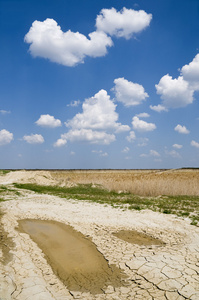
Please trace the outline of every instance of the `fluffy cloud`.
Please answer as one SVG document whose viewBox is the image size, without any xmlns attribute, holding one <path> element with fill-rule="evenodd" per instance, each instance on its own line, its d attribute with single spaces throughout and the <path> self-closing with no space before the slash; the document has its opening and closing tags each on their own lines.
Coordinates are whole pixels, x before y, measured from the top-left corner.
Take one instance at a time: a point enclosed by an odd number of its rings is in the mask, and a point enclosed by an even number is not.
<svg viewBox="0 0 199 300">
<path fill-rule="evenodd" d="M 185 80 L 190 84 L 188 85 L 196 91 L 199 90 L 199 54 L 197 54 L 193 60 L 193 61 L 189 63 L 189 64 L 182 67 L 181 72 L 182 75 L 184 79 Z"/>
<path fill-rule="evenodd" d="M 127 125 L 123 125 L 120 123 L 116 123 L 115 132 L 116 133 L 120 133 L 125 132 L 130 130 L 130 127 Z"/>
<path fill-rule="evenodd" d="M 147 14 L 146 12 L 142 10 L 136 11 L 132 9 L 126 9 L 125 6 L 122 10 L 117 12 L 115 8 L 107 9 L 102 9 L 99 15 L 97 16 L 96 21 L 96 26 L 98 31 L 102 31 L 112 36 L 121 37 L 123 37 L 127 39 L 131 38 L 134 34 L 139 32 L 143 30 L 147 27 L 148 27 L 152 18 L 152 14 Z"/>
<path fill-rule="evenodd" d="M 198 148 L 199 148 L 199 143 L 193 140 L 191 142 L 191 146 Z"/>
<path fill-rule="evenodd" d="M 126 137 L 127 141 L 129 142 L 133 142 L 136 138 L 136 136 L 134 131 L 130 131 L 129 135 Z"/>
<path fill-rule="evenodd" d="M 102 131 L 96 131 L 89 129 L 71 129 L 66 133 L 61 135 L 61 138 L 66 140 L 70 140 L 71 142 L 80 141 L 84 141 L 88 142 L 92 144 L 109 144 L 114 141 L 115 141 L 115 135 L 113 134 L 107 134 L 106 132 Z"/>
<path fill-rule="evenodd" d="M 117 101 L 121 102 L 126 106 L 135 106 L 140 104 L 148 97 L 149 97 L 147 93 L 145 91 L 142 85 L 140 85 L 136 83 L 134 83 L 123 78 L 118 78 L 114 80 L 115 85 L 112 90 L 114 91 L 115 95 Z"/>
<path fill-rule="evenodd" d="M 130 130 L 129 126 L 121 124 L 117 122 L 118 118 L 118 114 L 115 110 L 116 106 L 110 98 L 110 97 L 105 90 L 101 90 L 92 97 L 88 99 L 86 99 L 82 106 L 83 112 L 78 114 L 72 119 L 65 123 L 67 127 L 71 127 L 74 129 L 81 129 L 85 128 L 88 129 L 101 130 L 112 129 L 118 132 Z"/>
<path fill-rule="evenodd" d="M 169 110 L 167 108 L 162 105 L 158 104 L 159 105 L 155 106 L 150 105 L 150 109 L 156 111 L 156 112 L 160 112 L 165 111 L 166 112 Z"/>
<path fill-rule="evenodd" d="M 61 147 L 65 145 L 66 145 L 67 142 L 66 139 L 63 139 L 61 138 L 59 139 L 55 142 L 53 146 L 56 147 Z"/>
<path fill-rule="evenodd" d="M 72 119 L 65 122 L 66 127 L 69 127 L 69 131 L 66 133 L 61 135 L 61 139 L 68 140 L 72 142 L 79 141 L 83 141 L 96 144 L 109 144 L 115 140 L 115 135 L 112 133 L 118 133 L 131 130 L 128 125 L 123 125 L 118 122 L 118 114 L 116 111 L 116 105 L 110 98 L 110 97 L 105 90 L 101 90 L 92 97 L 85 100 L 82 105 L 82 112 L 75 115 Z"/>
<path fill-rule="evenodd" d="M 182 134 L 189 134 L 190 132 L 186 127 L 179 124 L 173 129 L 176 131 Z"/>
<path fill-rule="evenodd" d="M 156 85 L 157 94 L 160 94 L 163 101 L 163 106 L 167 108 L 175 108 L 184 107 L 192 103 L 194 99 L 193 96 L 194 90 L 190 88 L 190 87 L 187 81 L 185 81 L 183 77 L 179 76 L 177 79 L 173 79 L 172 77 L 167 74 L 161 78 L 159 84 Z"/>
<path fill-rule="evenodd" d="M 40 126 L 45 127 L 53 128 L 61 126 L 61 121 L 59 119 L 55 119 L 54 116 L 51 116 L 48 114 L 44 115 L 41 115 L 40 117 L 35 123 Z"/>
<path fill-rule="evenodd" d="M 148 123 L 142 120 L 140 120 L 136 115 L 134 118 L 133 116 L 132 124 L 134 129 L 139 131 L 142 132 L 152 131 L 156 129 L 156 125 L 153 123 Z"/>
<path fill-rule="evenodd" d="M 111 38 L 107 36 L 105 32 L 99 31 L 90 33 L 88 38 L 84 35 L 78 32 L 73 32 L 69 29 L 67 32 L 63 32 L 60 27 L 55 20 L 51 19 L 47 19 L 42 22 L 35 20 L 32 25 L 25 37 L 25 42 L 30 44 L 29 51 L 33 57 L 42 57 L 48 59 L 53 62 L 72 67 L 79 63 L 83 63 L 86 56 L 95 57 L 99 57 L 104 56 L 107 52 L 107 48 L 113 45 Z"/>
<path fill-rule="evenodd" d="M 173 144 L 173 147 L 177 149 L 180 149 L 184 146 L 177 144 Z"/>
<path fill-rule="evenodd" d="M 38 134 L 33 134 L 29 135 L 25 135 L 23 138 L 23 141 L 24 139 L 27 143 L 32 144 L 40 144 L 44 142 L 44 139 L 42 135 Z"/>
<path fill-rule="evenodd" d="M 149 114 L 144 112 L 144 113 L 137 114 L 136 116 L 140 118 L 147 118 L 151 116 Z"/>
<path fill-rule="evenodd" d="M 13 134 L 7 130 L 6 129 L 2 129 L 1 131 L 0 129 L 0 146 L 8 144 L 13 140 Z"/>
<path fill-rule="evenodd" d="M 107 51 L 107 48 L 113 46 L 112 38 L 106 34 L 113 35 L 120 37 L 124 37 L 128 39 L 134 34 L 139 32 L 148 27 L 152 18 L 152 14 L 147 14 L 144 10 L 137 11 L 130 9 L 123 8 L 123 11 L 118 12 L 113 8 L 111 9 L 102 9 L 96 20 L 96 26 L 97 30 L 89 34 L 88 33 L 88 38 L 84 35 L 78 32 L 73 32 L 70 30 L 63 32 L 60 27 L 54 19 L 50 19 L 48 18 L 42 22 L 37 20 L 33 22 L 31 27 L 26 35 L 24 39 L 26 43 L 30 44 L 29 51 L 33 57 L 40 57 L 48 59 L 53 62 L 72 67 L 80 63 L 83 63 L 86 56 L 93 57 L 100 57 L 106 55 Z"/>
<path fill-rule="evenodd" d="M 167 108 L 173 108 L 184 107 L 190 104 L 194 101 L 194 92 L 199 91 L 199 54 L 197 54 L 192 61 L 188 64 L 182 67 L 180 71 L 180 75 L 178 78 L 174 79 L 167 74 L 161 78 L 159 84 L 156 85 L 157 93 L 161 95 L 161 99 L 163 100 L 163 105 Z"/>
</svg>

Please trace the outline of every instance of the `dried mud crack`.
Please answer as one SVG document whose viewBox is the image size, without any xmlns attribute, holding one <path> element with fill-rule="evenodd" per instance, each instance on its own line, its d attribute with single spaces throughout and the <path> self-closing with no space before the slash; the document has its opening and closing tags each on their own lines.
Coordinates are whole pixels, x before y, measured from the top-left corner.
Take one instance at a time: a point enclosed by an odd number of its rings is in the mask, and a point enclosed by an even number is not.
<svg viewBox="0 0 199 300">
<path fill-rule="evenodd" d="M 15 245 L 11 237 L 8 237 L 8 232 L 6 232 L 3 225 L 2 220 L 4 213 L 1 209 L 0 211 L 0 249 L 2 252 L 2 257 L 0 258 L 0 262 L 3 264 L 7 264 L 8 262 L 12 260 L 12 255 L 10 251 L 14 248 Z"/>
</svg>

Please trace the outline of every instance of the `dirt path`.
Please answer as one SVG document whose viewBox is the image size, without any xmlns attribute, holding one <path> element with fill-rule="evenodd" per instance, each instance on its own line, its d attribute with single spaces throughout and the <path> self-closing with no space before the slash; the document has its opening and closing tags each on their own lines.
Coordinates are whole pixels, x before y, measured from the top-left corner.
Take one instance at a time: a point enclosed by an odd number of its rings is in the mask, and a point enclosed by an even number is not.
<svg viewBox="0 0 199 300">
<path fill-rule="evenodd" d="M 141 212 L 127 211 L 93 203 L 61 199 L 57 197 L 45 195 L 37 195 L 33 193 L 27 193 L 23 196 L 19 196 L 17 200 L 12 200 L 2 203 L 1 207 L 5 213 L 2 218 L 3 227 L 13 241 L 15 246 L 11 249 L 12 259 L 6 264 L 0 264 L 0 300 L 14 300 L 48 300 L 83 299 L 87 300 L 94 299 L 193 299 L 199 299 L 199 228 L 189 225 L 188 221 L 180 219 L 174 216 L 161 214 L 148 211 Z M 88 292 L 80 292 L 71 290 L 64 285 L 53 272 L 40 248 L 30 239 L 29 235 L 15 230 L 20 219 L 56 220 L 70 226 L 92 240 L 109 264 L 114 264 L 127 275 L 126 286 L 114 287 L 110 285 L 105 287 L 100 294 L 93 295 Z M 120 239 L 113 234 L 121 230 L 135 230 L 161 240 L 166 245 L 140 245 L 129 243 Z"/>
</svg>

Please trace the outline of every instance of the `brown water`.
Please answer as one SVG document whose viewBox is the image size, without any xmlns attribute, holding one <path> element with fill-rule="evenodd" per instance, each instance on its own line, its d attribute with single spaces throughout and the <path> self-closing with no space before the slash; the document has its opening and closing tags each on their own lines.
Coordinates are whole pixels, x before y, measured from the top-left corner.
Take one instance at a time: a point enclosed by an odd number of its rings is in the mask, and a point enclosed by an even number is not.
<svg viewBox="0 0 199 300">
<path fill-rule="evenodd" d="M 124 277 L 121 272 L 121 270 L 114 265 L 109 265 L 107 261 L 101 253 L 97 249 L 94 243 L 79 232 L 78 232 L 68 225 L 53 221 L 49 221 L 27 219 L 23 220 L 20 220 L 18 229 L 22 232 L 28 233 L 33 240 L 42 250 L 45 255 L 48 262 L 51 266 L 54 272 L 71 291 L 85 291 L 93 293 L 91 294 L 101 293 L 103 288 L 109 285 L 115 287 L 124 285 Z"/>
<path fill-rule="evenodd" d="M 130 230 L 121 230 L 121 231 L 113 233 L 113 235 L 125 241 L 130 243 L 135 244 L 146 246 L 157 245 L 162 246 L 166 244 L 161 241 L 162 240 L 157 239 L 145 234 L 137 232 L 138 231 Z"/>
</svg>

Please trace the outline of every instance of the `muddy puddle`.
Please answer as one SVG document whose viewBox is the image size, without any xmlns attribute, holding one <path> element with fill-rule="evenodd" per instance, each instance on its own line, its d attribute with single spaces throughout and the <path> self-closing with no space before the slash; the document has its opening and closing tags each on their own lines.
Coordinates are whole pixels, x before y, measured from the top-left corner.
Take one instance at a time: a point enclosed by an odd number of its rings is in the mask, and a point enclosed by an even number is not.
<svg viewBox="0 0 199 300">
<path fill-rule="evenodd" d="M 157 245 L 162 246 L 166 244 L 161 241 L 161 240 L 154 238 L 146 234 L 137 232 L 138 231 L 130 230 L 123 230 L 113 233 L 113 235 L 125 241 L 130 243 L 139 245 L 144 246 L 148 246 Z"/>
<path fill-rule="evenodd" d="M 97 249 L 94 243 L 79 232 L 75 230 L 70 226 L 65 224 L 53 221 L 49 221 L 27 219 L 18 221 L 19 225 L 18 230 L 29 234 L 32 239 L 42 250 L 48 262 L 55 273 L 67 287 L 71 291 L 89 292 L 93 294 L 102 293 L 102 289 L 104 289 L 109 285 L 116 287 L 125 285 L 125 277 L 121 270 L 114 265 L 109 265 L 107 261 L 101 253 Z"/>
</svg>

